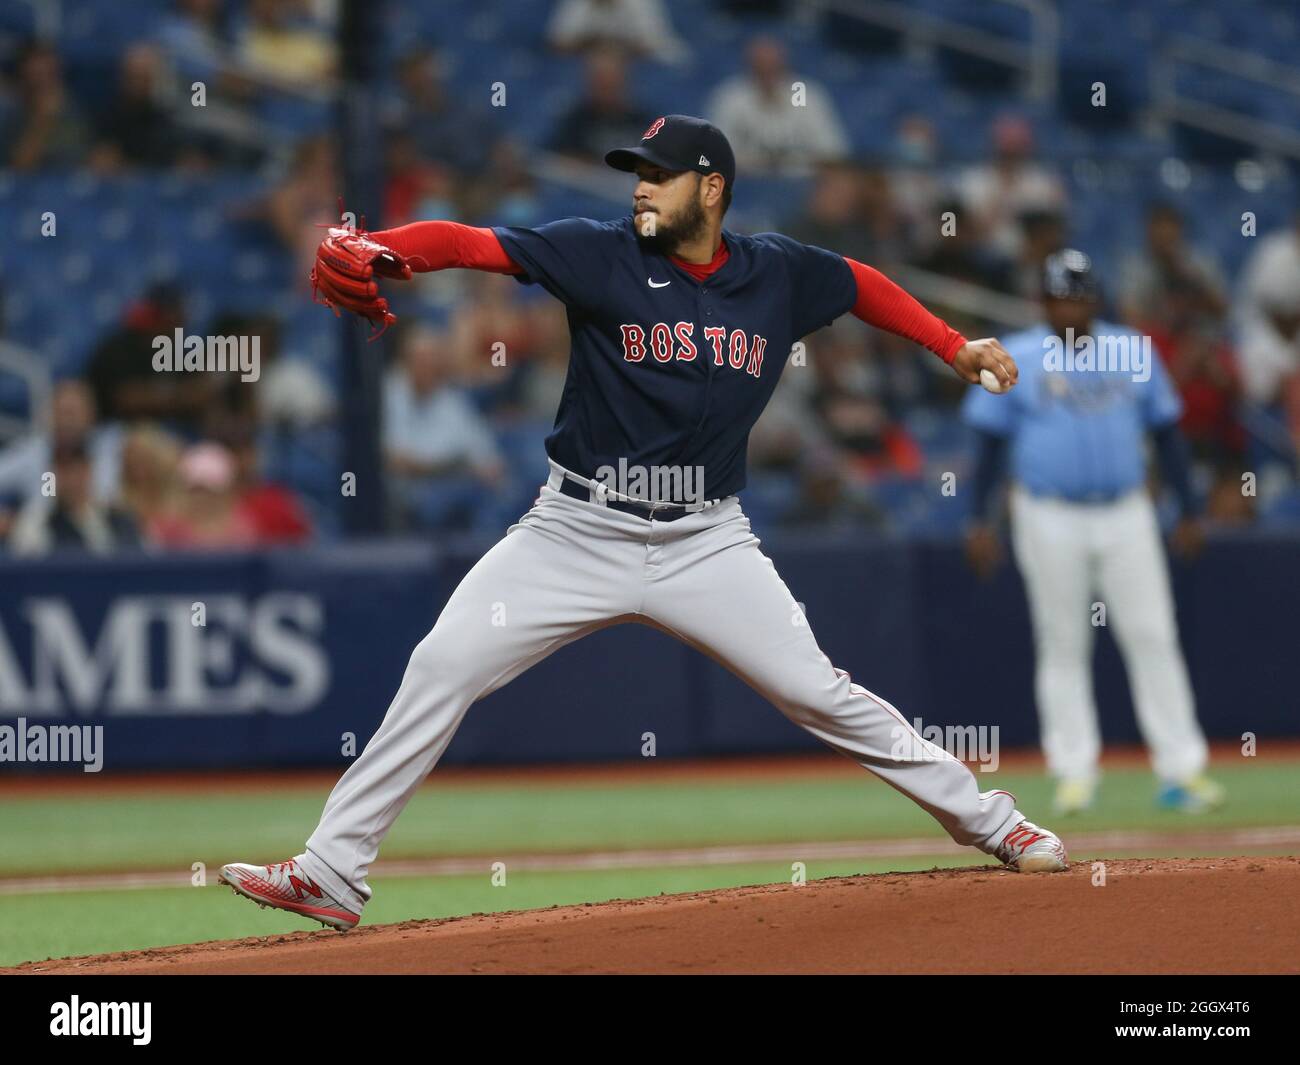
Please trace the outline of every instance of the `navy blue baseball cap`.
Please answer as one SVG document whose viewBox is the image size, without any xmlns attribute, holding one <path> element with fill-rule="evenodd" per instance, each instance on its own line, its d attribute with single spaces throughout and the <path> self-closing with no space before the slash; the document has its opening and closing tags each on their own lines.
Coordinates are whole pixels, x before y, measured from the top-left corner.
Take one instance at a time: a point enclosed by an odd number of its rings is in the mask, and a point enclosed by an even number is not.
<svg viewBox="0 0 1300 1065">
<path fill-rule="evenodd" d="M 724 178 L 727 189 L 733 185 L 735 174 L 734 154 L 726 137 L 717 127 L 700 118 L 683 115 L 668 115 L 656 119 L 645 132 L 638 147 L 611 149 L 604 158 L 608 165 L 621 171 L 634 172 L 639 160 L 677 172 L 691 170 L 704 174 L 718 173 Z"/>
<path fill-rule="evenodd" d="M 1042 295 L 1052 298 L 1075 300 L 1093 300 L 1099 298 L 1099 289 L 1089 256 L 1075 249 L 1063 249 L 1048 256 L 1044 262 L 1042 274 Z"/>
</svg>

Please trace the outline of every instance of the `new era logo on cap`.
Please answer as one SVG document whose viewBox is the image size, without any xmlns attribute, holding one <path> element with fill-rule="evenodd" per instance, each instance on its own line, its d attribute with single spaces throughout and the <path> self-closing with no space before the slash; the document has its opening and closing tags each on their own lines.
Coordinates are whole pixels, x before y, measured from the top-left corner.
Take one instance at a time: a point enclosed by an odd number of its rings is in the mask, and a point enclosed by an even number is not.
<svg viewBox="0 0 1300 1065">
<path fill-rule="evenodd" d="M 637 146 L 612 150 L 605 155 L 607 164 L 619 170 L 635 172 L 638 162 L 645 162 L 676 172 L 691 170 L 703 173 L 719 173 L 729 187 L 733 184 L 735 175 L 734 155 L 727 139 L 717 127 L 698 117 L 683 115 L 666 115 L 656 119 L 646 130 Z"/>
</svg>

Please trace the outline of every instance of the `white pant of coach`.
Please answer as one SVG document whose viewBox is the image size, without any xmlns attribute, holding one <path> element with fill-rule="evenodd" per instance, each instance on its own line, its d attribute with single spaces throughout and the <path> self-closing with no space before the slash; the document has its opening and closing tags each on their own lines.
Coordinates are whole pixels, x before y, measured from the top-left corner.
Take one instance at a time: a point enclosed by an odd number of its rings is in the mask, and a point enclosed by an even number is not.
<svg viewBox="0 0 1300 1065">
<path fill-rule="evenodd" d="M 894 707 L 854 682 L 822 653 L 794 598 L 763 553 L 736 496 L 669 522 L 653 521 L 560 493 L 558 467 L 531 510 L 473 567 L 450 597 L 432 630 L 415 648 L 397 694 L 377 732 L 332 792 L 300 863 L 331 895 L 359 913 L 371 894 L 366 878 L 381 842 L 413 793 L 441 756 L 470 706 L 561 647 L 605 626 L 629 620 L 650 625 L 707 654 L 737 674 L 804 729 L 883 779 L 931 813 L 957 842 L 993 852 L 1022 817 L 1006 791 L 980 793 L 976 778 L 961 762 L 916 734 Z M 553 704 L 536 708 L 539 714 L 564 714 L 562 691 Z M 610 713 L 620 713 L 618 692 L 610 692 Z M 640 736 L 641 726 L 629 719 L 629 737 Z"/>
<path fill-rule="evenodd" d="M 1164 780 L 1179 781 L 1200 773 L 1207 763 L 1207 744 L 1195 716 L 1193 695 L 1179 642 L 1168 572 L 1155 507 L 1142 487 L 1109 503 L 1080 503 L 1034 496 L 1018 485 L 1011 493 L 1012 541 L 1030 603 L 1036 647 L 1036 694 L 1044 751 L 1050 772 L 1061 779 L 1092 780 L 1097 774 L 1101 745 L 1092 680 L 1092 655 L 1097 603 L 1105 606 L 1105 624 L 1114 634 L 1124 660 L 1141 733 L 1149 749 L 1155 774 Z"/>
</svg>

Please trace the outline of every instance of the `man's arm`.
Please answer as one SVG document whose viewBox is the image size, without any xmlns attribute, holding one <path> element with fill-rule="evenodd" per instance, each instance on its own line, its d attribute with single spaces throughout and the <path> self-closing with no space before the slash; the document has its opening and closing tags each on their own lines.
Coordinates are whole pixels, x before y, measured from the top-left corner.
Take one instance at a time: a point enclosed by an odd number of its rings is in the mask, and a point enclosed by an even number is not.
<svg viewBox="0 0 1300 1065">
<path fill-rule="evenodd" d="M 1194 518 L 1199 514 L 1199 507 L 1191 482 L 1191 471 L 1187 443 L 1175 421 L 1151 430 L 1152 439 L 1164 482 L 1172 489 L 1179 503 L 1181 516 L 1185 519 Z"/>
<path fill-rule="evenodd" d="M 518 274 L 524 271 L 506 252 L 496 234 L 489 228 L 473 227 L 449 221 L 432 220 L 416 222 L 392 229 L 372 232 L 369 237 L 401 255 L 417 273 L 450 268 L 466 268 L 506 274 Z"/>
<path fill-rule="evenodd" d="M 1191 482 L 1191 467 L 1188 446 L 1177 422 L 1170 422 L 1150 430 L 1163 480 L 1172 489 L 1179 503 L 1179 520 L 1171 535 L 1172 546 L 1178 554 L 1191 558 L 1199 554 L 1204 542 L 1204 532 L 1200 520 L 1200 506 Z"/>
<path fill-rule="evenodd" d="M 990 577 L 1001 561 L 1001 545 L 996 531 L 997 523 L 991 505 L 995 491 L 1003 478 L 1009 450 L 1009 438 L 987 430 L 977 428 L 975 465 L 972 474 L 972 512 L 965 536 L 965 552 L 968 563 L 978 576 L 984 579 Z"/>
<path fill-rule="evenodd" d="M 344 227 L 331 227 L 318 248 L 310 276 L 313 298 L 339 313 L 342 308 L 369 321 L 376 330 L 371 339 L 380 335 L 397 320 L 379 287 L 378 279 L 409 280 L 414 271 L 424 272 L 451 267 L 472 268 L 522 276 L 523 271 L 505 251 L 499 238 L 491 231 L 443 221 L 428 221 L 383 231 L 369 233 Z"/>
<path fill-rule="evenodd" d="M 1019 376 L 1015 362 L 996 339 L 990 338 L 970 341 L 927 310 L 912 296 L 878 271 L 855 260 L 844 257 L 854 277 L 857 294 L 851 313 L 869 324 L 906 338 L 927 348 L 949 364 L 960 377 L 971 383 L 979 383 L 981 369 L 988 369 L 997 377 L 1004 391 L 1013 386 Z"/>
<path fill-rule="evenodd" d="M 972 473 L 972 522 L 978 525 L 994 525 L 995 521 L 991 509 L 991 500 L 1005 473 L 1009 444 L 1008 438 L 986 430 L 976 429 L 976 447 L 975 464 Z"/>
</svg>

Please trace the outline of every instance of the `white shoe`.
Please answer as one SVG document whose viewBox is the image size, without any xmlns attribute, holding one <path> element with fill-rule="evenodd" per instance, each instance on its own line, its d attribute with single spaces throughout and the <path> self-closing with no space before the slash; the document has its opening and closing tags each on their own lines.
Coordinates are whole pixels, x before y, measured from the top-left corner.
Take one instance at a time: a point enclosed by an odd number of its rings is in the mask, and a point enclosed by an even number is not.
<svg viewBox="0 0 1300 1065">
<path fill-rule="evenodd" d="M 1021 872 L 1058 872 L 1068 870 L 1068 856 L 1063 843 L 1054 833 L 1035 825 L 1026 819 L 1022 819 L 1007 835 L 995 851 L 995 856 L 1011 869 Z"/>
<path fill-rule="evenodd" d="M 1054 801 L 1054 810 L 1064 817 L 1088 810 L 1093 804 L 1096 792 L 1096 781 L 1088 778 L 1064 778 L 1057 784 Z"/>
<path fill-rule="evenodd" d="M 329 927 L 344 931 L 355 926 L 359 920 L 359 915 L 351 912 L 313 881 L 293 860 L 266 866 L 236 863 L 223 866 L 218 876 L 237 893 L 265 907 L 270 906 L 312 918 Z"/>
</svg>

